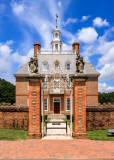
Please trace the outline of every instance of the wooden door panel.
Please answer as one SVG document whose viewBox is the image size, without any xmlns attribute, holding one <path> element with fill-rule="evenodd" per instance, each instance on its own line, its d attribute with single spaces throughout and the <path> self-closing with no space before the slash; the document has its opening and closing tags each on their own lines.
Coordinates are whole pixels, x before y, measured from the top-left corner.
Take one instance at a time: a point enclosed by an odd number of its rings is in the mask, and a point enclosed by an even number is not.
<svg viewBox="0 0 114 160">
<path fill-rule="evenodd" d="M 59 114 L 60 112 L 60 102 L 54 102 L 54 112 L 55 114 Z"/>
</svg>

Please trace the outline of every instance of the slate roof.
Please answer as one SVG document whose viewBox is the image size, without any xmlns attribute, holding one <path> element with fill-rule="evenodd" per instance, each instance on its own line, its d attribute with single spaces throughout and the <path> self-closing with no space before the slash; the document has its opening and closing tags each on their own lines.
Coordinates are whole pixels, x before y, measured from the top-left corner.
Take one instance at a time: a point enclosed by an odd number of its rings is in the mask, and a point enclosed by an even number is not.
<svg viewBox="0 0 114 160">
<path fill-rule="evenodd" d="M 72 54 L 46 54 L 48 55 L 44 54 L 40 54 L 39 56 L 38 54 L 38 70 L 40 75 L 49 74 L 51 73 L 51 71 L 54 67 L 54 63 L 57 59 L 60 63 L 60 68 L 62 68 L 62 69 L 65 74 L 74 75 L 75 75 L 76 69 L 76 55 Z M 93 68 L 95 67 L 91 64 L 85 63 L 84 70 L 84 76 L 91 77 L 98 77 L 100 75 L 98 71 Z M 23 65 L 22 65 L 18 71 L 13 75 L 16 77 L 25 77 L 29 76 L 30 72 L 29 71 L 29 67 L 28 63 Z M 71 62 L 71 70 L 69 71 L 68 72 L 65 68 L 65 63 L 67 62 Z M 49 66 L 48 71 L 44 71 L 43 68 L 43 63 L 47 61 Z"/>
</svg>

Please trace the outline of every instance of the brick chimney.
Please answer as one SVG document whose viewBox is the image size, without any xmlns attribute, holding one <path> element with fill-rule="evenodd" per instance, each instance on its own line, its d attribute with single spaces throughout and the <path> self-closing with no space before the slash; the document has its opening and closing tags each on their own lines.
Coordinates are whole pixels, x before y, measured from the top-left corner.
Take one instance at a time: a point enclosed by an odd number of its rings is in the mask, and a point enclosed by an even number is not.
<svg viewBox="0 0 114 160">
<path fill-rule="evenodd" d="M 72 44 L 73 50 L 73 54 L 75 54 L 79 55 L 79 45 L 81 45 L 77 42 L 75 42 Z"/>
<path fill-rule="evenodd" d="M 38 54 L 40 54 L 41 44 L 37 42 L 35 43 L 34 44 L 34 56 Z"/>
</svg>

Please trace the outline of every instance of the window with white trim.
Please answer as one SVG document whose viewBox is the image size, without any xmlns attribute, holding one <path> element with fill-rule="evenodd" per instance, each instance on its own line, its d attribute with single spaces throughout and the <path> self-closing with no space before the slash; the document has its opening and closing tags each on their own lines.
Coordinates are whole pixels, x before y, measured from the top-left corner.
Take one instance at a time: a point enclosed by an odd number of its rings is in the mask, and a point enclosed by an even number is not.
<svg viewBox="0 0 114 160">
<path fill-rule="evenodd" d="M 43 64 L 43 71 L 47 71 L 48 69 L 48 64 L 49 63 L 45 62 Z"/>
<path fill-rule="evenodd" d="M 48 99 L 46 98 L 44 98 L 44 110 L 47 111 L 48 110 L 47 103 Z"/>
<path fill-rule="evenodd" d="M 67 71 L 71 70 L 71 64 L 70 63 L 66 63 L 66 69 Z"/>
<path fill-rule="evenodd" d="M 69 111 L 70 111 L 70 98 L 66 98 L 66 110 Z"/>
</svg>

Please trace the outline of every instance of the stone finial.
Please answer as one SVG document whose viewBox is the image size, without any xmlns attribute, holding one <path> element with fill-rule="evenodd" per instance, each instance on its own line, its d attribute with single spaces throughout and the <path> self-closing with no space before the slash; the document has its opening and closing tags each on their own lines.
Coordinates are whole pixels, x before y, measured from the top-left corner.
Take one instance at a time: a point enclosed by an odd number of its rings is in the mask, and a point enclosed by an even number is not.
<svg viewBox="0 0 114 160">
<path fill-rule="evenodd" d="M 35 57 L 30 59 L 29 65 L 29 69 L 31 73 L 38 73 L 38 63 L 37 56 L 35 56 Z"/>
<path fill-rule="evenodd" d="M 80 55 L 77 55 L 76 62 L 76 73 L 83 73 L 85 62 L 83 61 L 83 57 L 80 57 Z"/>
</svg>

